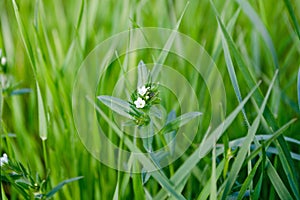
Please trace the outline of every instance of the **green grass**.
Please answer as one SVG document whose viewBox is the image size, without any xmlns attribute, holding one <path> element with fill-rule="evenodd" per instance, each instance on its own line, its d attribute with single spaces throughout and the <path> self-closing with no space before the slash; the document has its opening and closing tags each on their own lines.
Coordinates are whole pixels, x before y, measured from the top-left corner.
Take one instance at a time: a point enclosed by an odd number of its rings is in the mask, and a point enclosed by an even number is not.
<svg viewBox="0 0 300 200">
<path fill-rule="evenodd" d="M 22 199 L 22 195 L 30 199 L 38 192 L 54 199 L 244 199 L 300 199 L 300 122 L 300 70 L 299 66 L 300 48 L 300 4 L 297 0 L 261 1 L 247 0 L 225 1 L 204 0 L 176 1 L 168 0 L 116 1 L 78 0 L 55 1 L 5 0 L 0 2 L 0 47 L 8 62 L 1 67 L 0 119 L 1 123 L 0 154 L 7 153 L 10 163 L 1 168 L 1 199 Z M 128 115 L 123 109 L 115 108 L 114 113 L 109 109 L 110 99 L 103 105 L 96 97 L 100 95 L 117 95 L 121 91 L 123 100 L 130 100 L 130 94 L 119 89 L 124 85 L 133 90 L 137 80 L 123 78 L 147 73 L 136 68 L 142 59 L 145 64 L 157 62 L 170 67 L 183 76 L 194 92 L 195 96 L 186 93 L 187 89 L 177 92 L 175 87 L 177 79 L 173 76 L 166 77 L 158 72 L 170 72 L 160 65 L 150 66 L 153 80 L 174 85 L 175 90 L 161 89 L 161 105 L 167 109 L 162 113 L 163 119 L 154 121 L 155 125 L 164 126 L 151 141 L 135 139 L 125 133 L 115 122 L 124 118 L 118 118 L 116 112 Z M 217 88 L 210 87 L 215 80 L 200 76 L 190 62 L 172 52 L 172 48 L 196 58 L 202 58 L 195 46 L 188 46 L 184 39 L 178 40 L 174 31 L 169 35 L 153 35 L 141 34 L 149 46 L 163 40 L 165 52 L 158 49 L 143 49 L 123 54 L 116 52 L 112 44 L 106 43 L 106 49 L 92 51 L 96 46 L 110 37 L 121 32 L 143 27 L 157 27 L 170 29 L 185 34 L 201 45 L 213 60 L 222 78 L 227 97 Z M 98 123 L 110 141 L 119 148 L 133 152 L 145 152 L 152 148 L 160 149 L 174 137 L 174 129 L 194 131 L 194 139 L 188 134 L 183 142 L 192 142 L 179 158 L 162 169 L 158 166 L 169 161 L 160 153 L 148 155 L 144 154 L 136 159 L 128 154 L 122 154 L 121 150 L 99 153 L 104 146 L 96 134 L 87 135 L 91 148 L 81 141 L 82 137 L 77 133 L 79 121 L 84 127 L 87 121 L 93 122 L 82 129 L 90 133 L 98 129 Z M 98 52 L 105 55 L 111 51 L 115 59 L 98 79 L 96 91 L 92 91 L 91 78 L 80 67 L 85 59 Z M 96 121 L 88 115 L 82 115 L 84 107 L 74 109 L 72 97 L 82 93 L 73 93 L 74 85 L 80 76 L 80 86 L 90 92 L 85 106 L 94 106 Z M 126 164 L 128 170 L 135 172 L 144 169 L 143 173 L 128 173 L 114 169 L 98 161 L 95 151 L 91 155 L 90 150 L 95 150 L 109 163 L 121 167 Z M 179 101 L 187 102 L 195 97 L 200 109 L 194 110 L 193 104 L 185 103 L 190 114 L 182 113 Z M 131 30 L 126 47 L 134 46 L 138 40 Z M 172 149 L 176 153 L 181 152 L 180 145 L 170 146 L 165 149 Z M 206 75 L 216 78 L 214 71 L 205 70 Z M 24 179 L 11 175 L 12 171 L 22 174 Z M 183 129 L 188 125 L 192 126 L 199 122 L 198 128 Z M 226 99 L 226 106 L 217 101 L 220 97 Z M 209 123 L 213 115 L 219 116 L 216 122 Z M 210 70 L 214 64 L 205 60 L 206 66 Z"/>
</svg>

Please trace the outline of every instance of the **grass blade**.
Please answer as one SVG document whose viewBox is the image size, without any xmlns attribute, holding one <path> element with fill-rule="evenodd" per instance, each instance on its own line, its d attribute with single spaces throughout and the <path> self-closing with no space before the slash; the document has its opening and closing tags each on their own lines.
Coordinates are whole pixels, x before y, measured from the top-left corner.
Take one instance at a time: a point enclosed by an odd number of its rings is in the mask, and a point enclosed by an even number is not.
<svg viewBox="0 0 300 200">
<path fill-rule="evenodd" d="M 299 39 L 300 41 L 300 27 L 298 22 L 296 18 L 296 16 L 293 10 L 293 7 L 290 1 L 291 0 L 284 0 L 284 2 L 288 10 L 294 26 Z"/>
<path fill-rule="evenodd" d="M 40 137 L 43 141 L 47 139 L 47 124 L 46 115 L 44 107 L 44 105 L 40 89 L 38 83 L 36 82 L 38 102 L 38 109 L 39 125 L 39 135 Z"/>
<path fill-rule="evenodd" d="M 233 64 L 228 46 L 225 39 L 224 35 L 222 33 L 222 42 L 225 59 L 227 68 L 234 91 L 239 102 L 239 104 L 242 100 L 241 91 L 240 93 L 239 85 L 237 79 L 237 78 Z M 249 128 L 250 125 L 247 116 L 244 109 L 243 108 L 242 112 L 246 123 Z"/>
<path fill-rule="evenodd" d="M 262 161 L 262 160 L 261 156 L 260 158 L 256 163 L 247 177 L 242 186 L 239 192 L 237 199 L 240 200 L 241 200 L 246 192 L 246 191 L 249 187 L 254 177 L 259 166 Z"/>
<path fill-rule="evenodd" d="M 77 177 L 65 180 L 60 183 L 51 190 L 51 191 L 46 194 L 46 198 L 50 198 L 56 193 L 66 184 L 79 180 L 83 178 L 83 176 L 78 176 L 80 177 Z"/>
<path fill-rule="evenodd" d="M 288 190 L 281 179 L 273 165 L 269 162 L 268 166 L 267 167 L 267 171 L 268 177 L 269 177 L 271 182 L 280 198 L 280 199 L 291 200 L 293 199 Z"/>
</svg>

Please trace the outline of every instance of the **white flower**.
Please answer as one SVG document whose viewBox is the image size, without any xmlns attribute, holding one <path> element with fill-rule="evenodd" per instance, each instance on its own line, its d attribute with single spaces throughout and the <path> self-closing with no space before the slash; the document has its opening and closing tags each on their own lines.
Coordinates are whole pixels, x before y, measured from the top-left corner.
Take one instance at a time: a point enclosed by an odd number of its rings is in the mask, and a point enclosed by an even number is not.
<svg viewBox="0 0 300 200">
<path fill-rule="evenodd" d="M 138 108 L 143 108 L 145 106 L 145 102 L 142 98 L 138 97 L 136 101 L 134 101 L 134 103 L 137 109 Z"/>
<path fill-rule="evenodd" d="M 142 96 L 144 96 L 147 92 L 149 88 L 148 86 L 147 88 L 144 86 L 140 87 L 138 87 L 138 93 Z"/>
<path fill-rule="evenodd" d="M 2 57 L 1 60 L 1 64 L 4 66 L 6 63 L 7 62 L 6 57 Z"/>
<path fill-rule="evenodd" d="M 4 153 L 2 157 L 0 157 L 0 166 L 4 166 L 3 165 L 8 163 L 8 159 L 7 154 Z"/>
</svg>

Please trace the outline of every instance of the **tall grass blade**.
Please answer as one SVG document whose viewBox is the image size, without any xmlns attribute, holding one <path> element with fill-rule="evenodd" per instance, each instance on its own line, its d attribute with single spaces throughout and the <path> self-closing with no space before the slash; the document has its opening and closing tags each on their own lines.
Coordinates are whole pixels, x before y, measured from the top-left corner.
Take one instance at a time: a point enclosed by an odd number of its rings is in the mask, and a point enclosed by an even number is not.
<svg viewBox="0 0 300 200">
<path fill-rule="evenodd" d="M 234 89 L 234 91 L 239 102 L 239 104 L 242 100 L 241 91 L 240 93 L 239 85 L 237 79 L 237 78 L 233 64 L 231 57 L 226 40 L 223 34 L 222 35 L 222 42 L 225 59 L 227 68 L 230 78 L 232 84 Z M 246 123 L 249 128 L 250 125 L 245 111 L 243 108 L 242 112 Z"/>
</svg>

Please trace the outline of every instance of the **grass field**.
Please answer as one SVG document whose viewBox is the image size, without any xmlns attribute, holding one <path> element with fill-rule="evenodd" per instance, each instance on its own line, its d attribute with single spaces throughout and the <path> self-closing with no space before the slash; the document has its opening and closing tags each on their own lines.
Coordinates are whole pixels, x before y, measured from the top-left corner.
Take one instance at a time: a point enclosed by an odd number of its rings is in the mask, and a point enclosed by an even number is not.
<svg viewBox="0 0 300 200">
<path fill-rule="evenodd" d="M 122 1 L 74 0 L 57 1 L 1 0 L 0 5 L 1 91 L 0 96 L 1 148 L 1 199 L 212 199 L 300 199 L 300 2 L 296 0 L 261 1 L 247 0 L 224 1 L 206 0 L 159 0 Z"/>
</svg>

